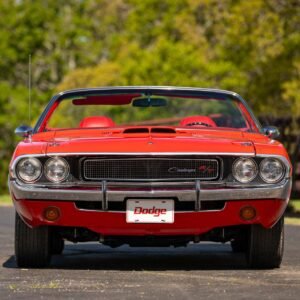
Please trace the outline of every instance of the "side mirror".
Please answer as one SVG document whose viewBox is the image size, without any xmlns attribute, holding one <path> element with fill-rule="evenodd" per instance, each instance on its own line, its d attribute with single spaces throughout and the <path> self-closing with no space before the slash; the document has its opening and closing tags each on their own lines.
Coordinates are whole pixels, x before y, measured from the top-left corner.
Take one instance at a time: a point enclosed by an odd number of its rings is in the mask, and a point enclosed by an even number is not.
<svg viewBox="0 0 300 300">
<path fill-rule="evenodd" d="M 15 130 L 15 134 L 24 138 L 30 137 L 29 136 L 32 134 L 33 130 L 34 129 L 29 126 L 25 125 L 22 125 L 18 127 Z"/>
<path fill-rule="evenodd" d="M 278 128 L 273 126 L 265 126 L 267 127 L 263 127 L 263 133 L 267 136 L 272 139 L 275 139 L 279 137 L 280 135 L 280 133 Z"/>
</svg>

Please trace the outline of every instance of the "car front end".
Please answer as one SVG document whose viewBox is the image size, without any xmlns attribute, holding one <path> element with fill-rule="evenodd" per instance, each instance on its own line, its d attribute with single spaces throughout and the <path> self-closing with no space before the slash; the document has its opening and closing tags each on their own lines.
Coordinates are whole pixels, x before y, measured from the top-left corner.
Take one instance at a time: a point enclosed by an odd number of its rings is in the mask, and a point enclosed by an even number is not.
<svg viewBox="0 0 300 300">
<path fill-rule="evenodd" d="M 23 222 L 28 228 L 21 230 L 47 229 L 51 242 L 43 263 L 56 251 L 64 239 L 75 242 L 96 241 L 114 247 L 126 244 L 133 246 L 185 246 L 189 243 L 202 241 L 231 242 L 233 250 L 245 251 L 250 265 L 254 267 L 275 267 L 280 265 L 282 255 L 276 257 L 272 251 L 266 252 L 268 257 L 261 261 L 262 252 L 257 255 L 254 250 L 261 241 L 255 242 L 254 231 L 260 230 L 259 235 L 276 230 L 278 249 L 283 247 L 280 243 L 282 216 L 288 203 L 291 187 L 291 165 L 285 149 L 280 143 L 263 134 L 252 114 L 237 95 L 214 90 L 155 88 L 132 88 L 124 89 L 71 91 L 54 97 L 38 122 L 33 134 L 20 143 L 11 162 L 9 184 L 10 190 L 18 216 L 18 227 Z M 236 106 L 245 118 L 229 126 L 228 116 L 221 116 L 209 107 L 204 109 L 212 112 L 207 116 L 180 117 L 180 125 L 158 125 L 153 122 L 112 126 L 95 125 L 96 117 L 89 117 L 80 122 L 79 128 L 54 128 L 48 125 L 50 117 L 58 100 L 64 97 L 71 100 L 74 106 L 93 105 L 105 105 L 111 101 L 119 105 L 130 104 L 143 110 L 148 107 L 164 107 L 171 97 L 175 98 L 215 100 L 230 112 L 234 109 L 223 98 L 235 98 Z M 19 266 L 32 266 L 32 260 L 28 265 L 28 258 L 19 247 Z M 110 122 L 105 117 L 100 122 Z M 113 93 L 112 99 L 104 98 Z"/>
</svg>

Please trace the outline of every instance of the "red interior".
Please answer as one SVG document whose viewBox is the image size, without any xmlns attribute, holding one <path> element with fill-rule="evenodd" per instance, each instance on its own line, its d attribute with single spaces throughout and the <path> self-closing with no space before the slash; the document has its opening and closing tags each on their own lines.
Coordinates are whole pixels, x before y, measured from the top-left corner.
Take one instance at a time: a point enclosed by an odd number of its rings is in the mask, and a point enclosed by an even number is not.
<svg viewBox="0 0 300 300">
<path fill-rule="evenodd" d="M 115 125 L 115 124 L 111 118 L 104 116 L 93 116 L 91 117 L 87 117 L 82 120 L 79 125 L 80 128 L 85 128 L 102 127 L 114 127 Z"/>
<path fill-rule="evenodd" d="M 180 121 L 180 126 L 206 126 L 201 123 L 207 124 L 212 127 L 217 127 L 216 123 L 209 117 L 205 116 L 190 116 L 185 118 Z"/>
</svg>

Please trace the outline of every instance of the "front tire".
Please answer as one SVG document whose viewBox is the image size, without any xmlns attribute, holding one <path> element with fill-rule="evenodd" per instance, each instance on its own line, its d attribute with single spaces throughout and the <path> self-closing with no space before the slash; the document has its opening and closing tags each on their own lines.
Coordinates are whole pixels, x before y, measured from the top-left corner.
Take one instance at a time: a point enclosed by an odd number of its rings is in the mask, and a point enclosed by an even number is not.
<svg viewBox="0 0 300 300">
<path fill-rule="evenodd" d="M 247 237 L 240 237 L 242 238 L 237 238 L 231 241 L 231 244 L 232 252 L 237 253 L 239 253 L 246 252 L 247 248 Z"/>
<path fill-rule="evenodd" d="M 54 232 L 52 231 L 50 239 L 50 248 L 51 254 L 56 255 L 58 255 L 62 254 L 63 250 L 64 250 L 64 246 L 65 244 L 63 239 L 54 231 Z"/>
<path fill-rule="evenodd" d="M 49 228 L 45 226 L 43 227 L 31 228 L 26 225 L 16 212 L 15 225 L 15 255 L 17 266 L 23 268 L 40 268 L 48 266 L 50 262 L 51 257 L 50 252 L 50 233 Z"/>
<path fill-rule="evenodd" d="M 267 268 L 265 269 L 274 268 L 279 268 L 282 261 L 284 246 L 284 217 L 281 217 L 277 223 L 273 227 L 269 229 L 264 228 L 260 225 L 251 225 L 249 237 L 249 242 L 247 252 L 247 258 L 249 267 L 254 268 Z"/>
</svg>

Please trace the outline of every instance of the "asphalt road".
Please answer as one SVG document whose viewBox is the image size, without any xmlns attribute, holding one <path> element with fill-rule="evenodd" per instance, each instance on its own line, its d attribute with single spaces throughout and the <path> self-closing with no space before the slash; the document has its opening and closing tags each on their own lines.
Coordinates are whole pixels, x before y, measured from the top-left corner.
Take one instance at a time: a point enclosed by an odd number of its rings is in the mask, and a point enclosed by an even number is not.
<svg viewBox="0 0 300 300">
<path fill-rule="evenodd" d="M 55 256 L 49 269 L 16 269 L 13 253 L 14 213 L 13 208 L 0 207 L 0 299 L 119 299 L 220 299 L 299 299 L 300 291 L 300 226 L 286 226 L 286 244 L 284 260 L 281 268 L 272 270 L 251 270 L 247 269 L 243 255 L 232 254 L 229 245 L 209 244 L 192 245 L 186 248 L 136 248 L 122 247 L 115 249 L 91 243 L 74 245 L 68 243 L 62 256 Z"/>
</svg>

